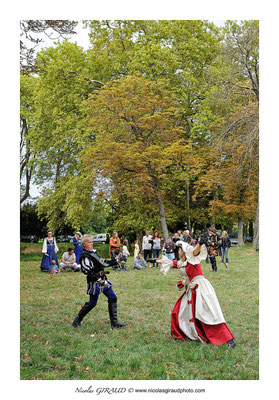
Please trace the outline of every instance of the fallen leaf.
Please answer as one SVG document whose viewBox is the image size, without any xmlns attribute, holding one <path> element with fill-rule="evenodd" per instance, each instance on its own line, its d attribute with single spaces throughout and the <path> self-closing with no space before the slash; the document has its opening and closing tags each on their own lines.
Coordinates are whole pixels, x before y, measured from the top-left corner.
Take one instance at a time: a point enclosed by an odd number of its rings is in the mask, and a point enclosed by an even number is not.
<svg viewBox="0 0 279 400">
<path fill-rule="evenodd" d="M 49 340 L 47 340 L 47 343 L 46 341 L 45 346 L 49 344 Z"/>
</svg>

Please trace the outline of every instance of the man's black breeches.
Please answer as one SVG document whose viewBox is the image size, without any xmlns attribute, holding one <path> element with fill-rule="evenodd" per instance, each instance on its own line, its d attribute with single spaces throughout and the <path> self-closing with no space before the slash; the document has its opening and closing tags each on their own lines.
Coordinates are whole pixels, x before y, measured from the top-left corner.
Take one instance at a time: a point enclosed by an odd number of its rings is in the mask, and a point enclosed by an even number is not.
<svg viewBox="0 0 279 400">
<path fill-rule="evenodd" d="M 213 271 L 217 271 L 217 267 L 216 258 L 215 256 L 210 256 L 210 261 L 212 268 Z"/>
</svg>

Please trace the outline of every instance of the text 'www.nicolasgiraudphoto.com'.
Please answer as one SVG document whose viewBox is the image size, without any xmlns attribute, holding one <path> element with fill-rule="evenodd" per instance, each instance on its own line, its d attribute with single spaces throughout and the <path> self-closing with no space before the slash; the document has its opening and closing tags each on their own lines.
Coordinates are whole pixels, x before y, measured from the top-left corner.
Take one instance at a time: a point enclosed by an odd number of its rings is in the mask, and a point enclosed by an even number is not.
<svg viewBox="0 0 279 400">
<path fill-rule="evenodd" d="M 164 393 L 162 394 L 175 393 L 179 394 L 186 393 L 205 393 L 205 389 L 180 388 L 176 389 L 170 388 L 150 388 L 146 389 L 142 388 L 135 388 L 129 387 L 128 389 L 124 387 L 111 387 L 113 388 L 105 387 L 101 387 L 94 389 L 93 389 L 91 385 L 89 388 L 85 389 L 81 387 L 80 388 L 76 388 L 75 393 L 95 393 L 96 395 L 107 394 L 122 394 L 127 392 L 130 393 Z"/>
</svg>

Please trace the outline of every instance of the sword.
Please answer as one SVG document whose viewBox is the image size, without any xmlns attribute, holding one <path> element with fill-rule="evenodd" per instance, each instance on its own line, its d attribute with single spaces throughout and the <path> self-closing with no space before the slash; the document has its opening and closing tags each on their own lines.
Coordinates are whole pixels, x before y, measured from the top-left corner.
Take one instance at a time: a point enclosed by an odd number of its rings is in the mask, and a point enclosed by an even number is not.
<svg viewBox="0 0 279 400">
<path fill-rule="evenodd" d="M 224 260 L 222 255 L 220 255 L 221 258 L 227 270 L 227 267 L 228 269 L 226 262 Z"/>
</svg>

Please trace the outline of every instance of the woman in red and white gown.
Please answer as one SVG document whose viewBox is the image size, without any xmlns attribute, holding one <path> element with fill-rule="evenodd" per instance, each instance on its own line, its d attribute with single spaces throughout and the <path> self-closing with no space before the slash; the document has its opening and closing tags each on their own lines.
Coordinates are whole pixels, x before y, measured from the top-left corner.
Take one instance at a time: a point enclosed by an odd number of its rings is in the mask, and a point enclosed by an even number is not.
<svg viewBox="0 0 279 400">
<path fill-rule="evenodd" d="M 228 347 L 235 347 L 234 336 L 228 327 L 223 316 L 222 311 L 213 287 L 208 280 L 204 277 L 200 263 L 201 259 L 206 259 L 207 254 L 207 250 L 205 246 L 198 243 L 195 248 L 184 242 L 180 241 L 176 243 L 179 248 L 180 261 L 170 260 L 164 256 L 159 261 L 161 264 L 161 271 L 165 276 L 171 268 L 179 268 L 182 280 L 177 283 L 178 290 L 185 290 L 181 297 L 177 301 L 172 311 L 171 320 L 171 336 L 177 339 L 186 340 L 186 339 L 197 340 L 203 343 L 209 342 L 214 345 L 220 345 L 227 343 Z"/>
</svg>

